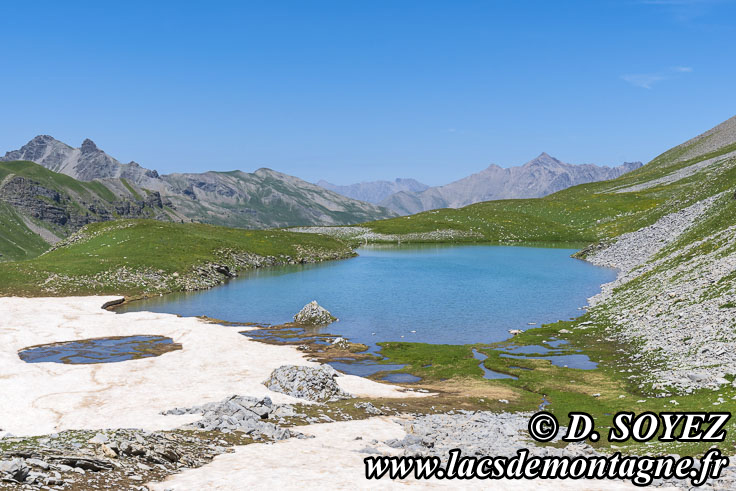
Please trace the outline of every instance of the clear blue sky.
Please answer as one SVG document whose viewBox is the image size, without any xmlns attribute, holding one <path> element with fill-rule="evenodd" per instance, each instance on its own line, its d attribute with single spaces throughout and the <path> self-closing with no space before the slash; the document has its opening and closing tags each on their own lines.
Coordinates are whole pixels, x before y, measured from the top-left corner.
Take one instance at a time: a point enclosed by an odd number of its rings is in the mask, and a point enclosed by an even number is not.
<svg viewBox="0 0 736 491">
<path fill-rule="evenodd" d="M 240 2 L 2 2 L 0 152 L 17 148 L 37 134 L 49 134 L 77 147 L 86 136 L 121 161 L 133 160 L 162 172 L 272 168 L 313 181 L 324 178 L 340 184 L 382 178 L 415 177 L 430 184 L 443 184 L 496 163 L 502 166 L 518 165 L 545 151 L 567 162 L 613 164 L 628 160 L 648 160 L 664 150 L 736 114 L 736 2 L 725 0 L 485 1 L 270 1 Z"/>
</svg>

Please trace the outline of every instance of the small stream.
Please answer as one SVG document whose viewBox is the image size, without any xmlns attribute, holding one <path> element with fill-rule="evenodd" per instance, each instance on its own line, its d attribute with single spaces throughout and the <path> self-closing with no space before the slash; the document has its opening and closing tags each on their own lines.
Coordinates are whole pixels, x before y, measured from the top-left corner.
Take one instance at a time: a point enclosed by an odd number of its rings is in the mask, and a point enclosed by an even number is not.
<svg viewBox="0 0 736 491">
<path fill-rule="evenodd" d="M 489 357 L 473 348 L 472 352 L 475 359 L 480 361 L 479 366 L 483 372 L 483 377 L 486 379 L 512 379 L 516 380 L 519 378 L 514 376 L 498 372 L 491 370 L 486 367 L 484 361 Z"/>
</svg>

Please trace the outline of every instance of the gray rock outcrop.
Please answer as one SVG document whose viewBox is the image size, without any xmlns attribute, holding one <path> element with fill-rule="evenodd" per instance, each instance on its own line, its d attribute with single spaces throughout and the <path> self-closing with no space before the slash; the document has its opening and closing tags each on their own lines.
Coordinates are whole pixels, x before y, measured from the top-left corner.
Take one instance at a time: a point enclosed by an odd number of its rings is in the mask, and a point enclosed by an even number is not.
<svg viewBox="0 0 736 491">
<path fill-rule="evenodd" d="M 419 456 L 435 456 L 446 462 L 450 450 L 457 449 L 465 456 L 475 456 L 486 455 L 513 457 L 521 450 L 527 450 L 531 456 L 542 457 L 560 457 L 574 459 L 578 457 L 594 458 L 604 456 L 584 441 L 565 444 L 560 440 L 567 428 L 561 427 L 553 441 L 565 445 L 560 447 L 554 446 L 536 446 L 528 436 L 528 424 L 531 413 L 495 413 L 484 411 L 471 411 L 459 410 L 440 414 L 431 414 L 414 417 L 402 422 L 407 434 L 401 439 L 394 439 L 383 442 L 388 446 L 396 449 L 404 455 Z M 736 484 L 736 469 L 732 466 L 725 469 L 718 480 L 708 481 L 701 489 L 733 489 Z M 658 479 L 651 483 L 652 487 L 665 487 L 669 489 L 681 489 L 687 481 L 672 479 Z M 364 453 L 383 453 L 372 447 L 366 447 Z"/>
<path fill-rule="evenodd" d="M 30 470 L 29 468 L 22 459 L 12 459 L 14 460 L 0 461 L 0 479 L 23 483 L 29 475 Z"/>
<path fill-rule="evenodd" d="M 316 301 L 312 301 L 304 306 L 294 317 L 294 322 L 307 325 L 326 325 L 339 320 L 328 311 L 319 305 Z"/>
<path fill-rule="evenodd" d="M 271 375 L 264 383 L 270 390 L 298 398 L 321 402 L 350 398 L 354 397 L 342 389 L 335 380 L 339 373 L 328 365 L 322 365 L 318 367 L 313 367 L 289 365 L 284 365 L 273 371 Z"/>
<path fill-rule="evenodd" d="M 657 397 L 666 397 L 673 391 L 688 393 L 705 387 L 713 389 L 729 384 L 727 376 L 736 374 L 736 341 L 734 315 L 729 308 L 724 308 L 735 296 L 724 289 L 714 295 L 712 287 L 726 284 L 736 268 L 736 254 L 725 252 L 717 246 L 736 243 L 736 226 L 732 225 L 684 245 L 672 247 L 731 198 L 727 190 L 660 218 L 651 225 L 620 236 L 613 242 L 590 250 L 585 259 L 596 265 L 620 269 L 618 277 L 612 282 L 603 285 L 601 293 L 589 299 L 589 305 L 597 308 L 591 314 L 591 322 L 604 324 L 612 322 L 606 329 L 606 339 L 637 345 L 641 351 L 630 358 L 636 363 L 637 373 L 627 377 L 644 389 L 646 382 Z M 657 354 L 654 360 L 645 355 Z M 628 288 L 635 281 L 638 287 Z M 728 165 L 736 166 L 736 159 Z M 724 404 L 720 399 L 714 405 Z"/>
<path fill-rule="evenodd" d="M 150 218 L 163 216 L 163 206 L 160 194 L 156 192 L 149 193 L 144 199 L 132 200 L 121 197 L 114 201 L 106 201 L 89 193 L 84 196 L 70 188 L 53 189 L 32 179 L 18 175 L 10 174 L 0 182 L 0 201 L 9 204 L 22 215 L 54 226 L 67 228 L 73 231 L 89 223 L 110 220 L 114 218 Z"/>
<path fill-rule="evenodd" d="M 239 431 L 254 437 L 276 440 L 281 440 L 293 437 L 305 437 L 302 434 L 281 426 L 268 420 L 278 420 L 284 417 L 294 416 L 296 413 L 291 405 L 274 405 L 269 397 L 260 399 L 248 396 L 240 396 L 234 395 L 222 401 L 186 408 L 177 408 L 163 412 L 166 415 L 203 414 L 203 419 L 182 428 L 193 428 L 208 431 Z"/>
</svg>

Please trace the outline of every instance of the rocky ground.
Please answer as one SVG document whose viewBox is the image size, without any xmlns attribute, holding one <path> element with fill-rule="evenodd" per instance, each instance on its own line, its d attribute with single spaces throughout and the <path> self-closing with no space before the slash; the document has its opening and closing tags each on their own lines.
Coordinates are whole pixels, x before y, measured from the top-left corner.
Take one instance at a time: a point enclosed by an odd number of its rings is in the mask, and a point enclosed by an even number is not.
<svg viewBox="0 0 736 491">
<path fill-rule="evenodd" d="M 392 243 L 404 241 L 408 242 L 415 241 L 440 241 L 449 239 L 466 238 L 471 237 L 482 238 L 481 234 L 475 232 L 447 229 L 421 233 L 397 234 L 384 234 L 373 232 L 370 228 L 357 226 L 353 227 L 328 227 L 313 226 L 309 227 L 297 227 L 289 229 L 290 231 L 304 233 L 314 233 L 332 236 L 337 238 L 359 242 L 390 242 Z"/>
<path fill-rule="evenodd" d="M 571 443 L 562 448 L 551 446 L 535 446 L 527 436 L 527 427 L 531 413 L 494 413 L 483 411 L 453 411 L 443 414 L 417 416 L 403 422 L 407 435 L 402 439 L 395 439 L 383 442 L 369 442 L 365 449 L 365 453 L 383 453 L 375 448 L 375 444 L 384 443 L 390 447 L 402 450 L 404 455 L 438 456 L 444 460 L 452 449 L 460 449 L 464 456 L 514 456 L 518 450 L 526 448 L 533 456 L 565 456 L 569 457 L 601 455 L 589 445 L 582 443 Z M 736 465 L 731 464 L 717 481 L 707 483 L 699 489 L 736 489 Z M 654 482 L 652 486 L 678 488 L 689 483 L 675 480 L 660 480 Z M 557 442 L 565 428 L 561 428 L 557 438 L 552 443 Z"/>
<path fill-rule="evenodd" d="M 663 395 L 672 390 L 689 392 L 698 387 L 715 387 L 729 383 L 726 375 L 736 375 L 736 318 L 733 307 L 736 297 L 732 275 L 736 269 L 736 225 L 726 228 L 703 239 L 679 245 L 687 231 L 709 217 L 716 208 L 732 198 L 730 192 L 719 194 L 662 218 L 652 225 L 635 232 L 623 235 L 613 244 L 590 251 L 585 258 L 593 264 L 619 268 L 619 276 L 614 282 L 604 285 L 600 294 L 590 299 L 592 321 L 606 326 L 611 338 L 639 346 L 639 353 L 632 355 L 633 360 L 641 364 L 640 384 L 650 383 Z"/>
<path fill-rule="evenodd" d="M 226 451 L 235 444 L 249 443 L 253 440 L 244 435 L 227 435 L 217 432 L 171 431 L 163 432 L 150 432 L 134 429 L 118 429 L 94 432 L 84 431 L 67 431 L 32 439 L 11 437 L 0 440 L 0 489 L 146 489 L 144 482 L 157 480 L 183 469 L 198 467 L 211 461 L 213 457 Z"/>
<path fill-rule="evenodd" d="M 225 400 L 191 408 L 170 410 L 170 414 L 203 414 L 203 420 L 175 431 L 151 432 L 139 430 L 68 431 L 32 439 L 8 438 L 0 441 L 3 451 L 0 457 L 0 489 L 114 489 L 147 490 L 149 482 L 160 482 L 167 476 L 208 464 L 215 457 L 253 443 L 268 442 L 290 438 L 304 439 L 314 438 L 285 425 L 293 424 L 293 417 L 304 417 L 304 407 L 272 404 L 270 400 L 241 396 L 234 396 Z M 386 439 L 366 437 L 355 437 L 360 441 L 358 452 L 369 455 L 437 456 L 445 460 L 450 450 L 458 449 L 466 456 L 514 456 L 518 450 L 527 449 L 534 456 L 596 456 L 601 454 L 587 444 L 575 443 L 564 445 L 536 446 L 527 436 L 528 413 L 497 413 L 459 410 L 433 415 L 404 414 L 394 420 L 404 428 L 404 437 Z M 717 481 L 707 483 L 702 489 L 734 489 L 736 485 L 736 467 L 731 465 Z M 368 417 L 383 414 L 382 410 L 369 403 L 353 404 Z M 346 413 L 332 412 L 331 416 L 324 415 L 314 422 L 346 421 L 353 418 Z M 686 482 L 658 480 L 652 486 L 681 488 Z"/>
<path fill-rule="evenodd" d="M 736 162 L 732 157 L 736 157 L 736 152 L 730 152 L 723 155 L 709 159 L 704 160 L 677 170 L 663 177 L 651 180 L 643 183 L 625 187 L 614 188 L 610 190 L 619 193 L 635 192 L 661 185 L 665 185 L 671 183 L 681 180 L 700 172 L 711 166 L 717 165 L 722 166 L 733 166 Z"/>
<path fill-rule="evenodd" d="M 174 291 L 196 291 L 209 289 L 222 284 L 242 272 L 265 267 L 314 263 L 351 257 L 355 255 L 352 251 L 332 251 L 314 250 L 298 246 L 298 256 L 263 256 L 247 252 L 224 249 L 217 251 L 218 261 L 202 263 L 186 271 L 169 272 L 159 269 L 123 266 L 118 269 L 85 276 L 51 273 L 42 286 L 43 290 L 50 293 L 56 293 L 73 287 L 77 289 L 91 289 L 114 286 L 124 290 L 132 286 L 142 286 L 150 293 L 166 293 Z M 91 239 L 84 230 L 74 234 L 56 245 L 52 250 Z M 133 225 L 129 224 L 120 227 Z"/>
<path fill-rule="evenodd" d="M 203 418 L 172 431 L 146 431 L 139 429 L 124 429 L 93 431 L 68 431 L 32 438 L 0 437 L 0 489 L 145 489 L 145 482 L 157 481 L 188 468 L 197 468 L 210 462 L 215 456 L 231 451 L 233 446 L 309 437 L 298 431 L 298 425 L 339 421 L 384 414 L 383 410 L 367 402 L 353 403 L 355 411 L 347 412 L 339 408 L 329 408 L 322 404 L 308 405 L 274 404 L 269 397 L 260 398 L 235 395 L 220 401 L 187 408 L 173 408 L 162 413 L 166 415 L 196 414 Z M 334 370 L 328 366 L 311 369 L 324 374 L 320 376 L 296 378 L 284 375 L 304 372 L 298 370 L 310 368 L 291 366 L 276 370 L 271 378 L 281 380 L 281 388 L 309 401 L 326 400 L 325 393 L 338 394 L 342 398 L 352 398 L 333 381 Z"/>
<path fill-rule="evenodd" d="M 177 408 L 164 412 L 164 414 L 180 415 L 185 414 L 201 414 L 203 418 L 183 428 L 199 429 L 206 431 L 221 431 L 225 433 L 238 432 L 245 434 L 256 440 L 264 439 L 281 440 L 294 436 L 299 437 L 303 435 L 280 426 L 287 422 L 285 418 L 289 418 L 297 416 L 306 417 L 296 411 L 292 405 L 284 404 L 276 405 L 267 397 L 261 399 L 245 396 L 233 396 L 225 400 L 187 408 Z"/>
</svg>

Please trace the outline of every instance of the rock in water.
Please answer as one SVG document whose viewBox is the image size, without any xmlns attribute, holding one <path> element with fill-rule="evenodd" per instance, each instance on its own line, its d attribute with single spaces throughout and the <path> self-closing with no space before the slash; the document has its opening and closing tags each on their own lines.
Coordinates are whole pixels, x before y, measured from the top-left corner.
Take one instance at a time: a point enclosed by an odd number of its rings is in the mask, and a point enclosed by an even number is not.
<svg viewBox="0 0 736 491">
<path fill-rule="evenodd" d="M 294 316 L 294 321 L 301 324 L 316 325 L 326 325 L 338 320 L 328 311 L 319 305 L 316 301 L 312 301 L 303 307 L 301 311 Z"/>
<path fill-rule="evenodd" d="M 351 398 L 353 396 L 342 390 L 335 380 L 338 374 L 330 365 L 322 365 L 318 367 L 313 367 L 285 365 L 274 370 L 269 378 L 264 383 L 270 390 L 286 394 L 295 397 L 320 402 Z"/>
</svg>

